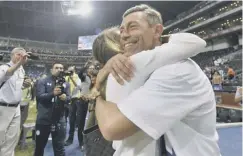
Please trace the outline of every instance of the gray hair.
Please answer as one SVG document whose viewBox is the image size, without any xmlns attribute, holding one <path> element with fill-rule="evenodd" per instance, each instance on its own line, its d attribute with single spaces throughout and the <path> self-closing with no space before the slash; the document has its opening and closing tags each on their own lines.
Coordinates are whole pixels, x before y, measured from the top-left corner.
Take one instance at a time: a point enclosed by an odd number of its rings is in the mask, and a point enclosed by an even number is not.
<svg viewBox="0 0 243 156">
<path fill-rule="evenodd" d="M 140 4 L 130 8 L 123 14 L 123 18 L 127 16 L 132 13 L 137 12 L 144 12 L 146 14 L 148 23 L 150 24 L 148 25 L 163 24 L 162 17 L 160 13 L 155 9 L 148 5 L 144 4 Z"/>
<path fill-rule="evenodd" d="M 24 48 L 20 47 L 18 47 L 14 48 L 11 52 L 11 56 L 13 56 L 16 52 L 21 51 L 22 51 L 26 52 Z"/>
</svg>

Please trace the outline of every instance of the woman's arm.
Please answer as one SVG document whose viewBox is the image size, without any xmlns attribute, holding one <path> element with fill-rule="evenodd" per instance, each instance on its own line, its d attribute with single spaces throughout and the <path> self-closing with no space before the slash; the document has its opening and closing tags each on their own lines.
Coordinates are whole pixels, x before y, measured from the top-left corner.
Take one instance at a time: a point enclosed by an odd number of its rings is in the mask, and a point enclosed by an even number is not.
<svg viewBox="0 0 243 156">
<path fill-rule="evenodd" d="M 156 69 L 162 66 L 174 63 L 188 58 L 196 55 L 200 53 L 206 45 L 205 41 L 199 37 L 193 34 L 187 33 L 177 33 L 179 34 L 174 34 L 170 36 L 169 42 L 155 48 L 156 49 L 141 52 L 135 55 L 131 56 L 131 59 L 135 66 L 136 70 L 141 71 L 148 71 L 150 72 L 145 74 L 147 74 L 151 73 Z"/>
<path fill-rule="evenodd" d="M 135 67 L 134 76 L 130 82 L 125 81 L 124 85 L 120 85 L 111 74 L 108 78 L 106 92 L 106 97 L 108 101 L 116 102 L 120 100 L 129 95 L 133 90 L 138 88 L 144 84 L 148 78 L 150 74 L 154 72 L 157 69 L 165 65 L 172 64 L 182 60 L 193 56 L 199 53 L 206 46 L 206 42 L 202 39 L 195 35 L 187 33 L 178 33 L 180 34 L 175 34 L 170 37 L 169 42 L 155 48 L 156 49 L 141 52 L 137 54 L 130 57 L 132 62 Z M 113 94 L 115 93 L 119 90 L 119 94 Z"/>
</svg>

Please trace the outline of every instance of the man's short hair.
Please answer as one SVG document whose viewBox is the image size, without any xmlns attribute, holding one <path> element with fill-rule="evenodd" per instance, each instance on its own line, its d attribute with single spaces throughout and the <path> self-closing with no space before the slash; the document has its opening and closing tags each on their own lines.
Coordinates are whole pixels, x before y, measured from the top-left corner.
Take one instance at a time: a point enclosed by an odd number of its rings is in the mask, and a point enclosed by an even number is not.
<svg viewBox="0 0 243 156">
<path fill-rule="evenodd" d="M 132 13 L 137 12 L 144 12 L 146 14 L 148 23 L 151 25 L 158 24 L 163 24 L 163 22 L 161 14 L 155 9 L 148 5 L 144 4 L 140 4 L 130 8 L 123 14 L 123 18 L 127 16 Z"/>
<path fill-rule="evenodd" d="M 19 51 L 25 51 L 25 52 L 27 51 L 23 48 L 21 47 L 17 47 L 13 49 L 12 48 L 11 55 L 12 57 L 13 55 L 14 54 Z"/>
<path fill-rule="evenodd" d="M 56 64 L 60 64 L 64 66 L 61 62 L 54 62 L 51 67 L 53 70 L 53 68 Z"/>
</svg>

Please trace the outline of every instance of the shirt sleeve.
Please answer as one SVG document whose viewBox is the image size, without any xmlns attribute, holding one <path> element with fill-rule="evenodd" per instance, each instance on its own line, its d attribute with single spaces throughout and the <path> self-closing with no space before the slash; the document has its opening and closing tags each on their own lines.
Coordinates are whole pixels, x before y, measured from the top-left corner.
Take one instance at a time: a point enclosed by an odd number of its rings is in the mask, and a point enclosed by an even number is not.
<svg viewBox="0 0 243 156">
<path fill-rule="evenodd" d="M 5 76 L 7 71 L 9 67 L 6 65 L 1 65 L 0 68 L 0 84 L 1 84 L 9 78 L 8 76 Z"/>
<path fill-rule="evenodd" d="M 183 78 L 178 78 L 178 76 L 172 74 L 175 72 L 168 71 L 164 68 L 161 68 L 159 74 L 155 71 L 143 86 L 132 92 L 128 97 L 121 101 L 117 103 L 118 109 L 132 122 L 147 134 L 156 140 L 173 126 L 177 122 L 178 122 L 183 118 L 190 112 L 194 110 L 202 104 L 206 99 L 205 92 L 209 91 L 194 89 L 183 80 Z M 201 101 L 199 102 L 191 102 L 193 101 Z M 169 69 L 174 71 L 175 69 Z"/>
<path fill-rule="evenodd" d="M 54 96 L 53 90 L 50 90 L 52 91 L 47 93 L 45 87 L 45 81 L 46 83 L 45 79 L 42 79 L 38 81 L 37 85 L 36 89 L 37 87 L 37 91 L 36 95 L 37 93 L 37 98 L 44 103 L 46 102 L 47 103 L 51 101 Z"/>
<path fill-rule="evenodd" d="M 81 81 L 78 77 L 76 81 L 77 87 L 75 87 L 79 90 L 81 90 Z"/>
</svg>

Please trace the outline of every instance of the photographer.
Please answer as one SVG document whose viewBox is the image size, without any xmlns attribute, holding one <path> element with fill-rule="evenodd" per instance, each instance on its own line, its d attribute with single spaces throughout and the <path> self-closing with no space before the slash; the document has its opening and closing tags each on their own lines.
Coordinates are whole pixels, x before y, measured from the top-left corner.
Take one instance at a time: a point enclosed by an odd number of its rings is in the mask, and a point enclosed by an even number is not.
<svg viewBox="0 0 243 156">
<path fill-rule="evenodd" d="M 65 80 L 63 73 L 63 65 L 60 63 L 54 63 L 51 70 L 52 75 L 45 78 L 39 80 L 37 86 L 38 109 L 38 113 L 36 123 L 36 141 L 35 156 L 43 156 L 45 146 L 48 140 L 49 135 L 51 132 L 52 137 L 54 153 L 55 156 L 64 156 L 65 154 L 64 146 L 64 142 L 66 131 L 66 125 L 64 117 L 64 105 L 70 101 L 70 95 L 69 84 Z"/>
<path fill-rule="evenodd" d="M 76 73 L 76 71 L 75 66 L 70 66 L 68 69 L 67 73 L 66 80 L 70 85 L 70 86 L 71 104 L 69 108 L 69 116 L 70 116 L 69 121 L 70 121 L 69 123 L 70 125 L 69 136 L 66 142 L 65 141 L 65 146 L 68 146 L 73 143 L 73 140 L 75 128 L 76 123 L 80 123 L 81 113 L 82 113 L 80 101 L 81 79 L 80 81 L 80 79 Z M 68 112 L 67 107 L 65 108 L 65 112 L 66 114 Z M 67 117 L 67 114 L 64 116 Z"/>
<path fill-rule="evenodd" d="M 17 144 L 20 132 L 20 103 L 22 96 L 22 89 L 31 85 L 29 79 L 24 79 L 25 72 L 22 66 L 27 62 L 29 54 L 22 48 L 14 48 L 11 53 L 11 61 L 8 63 L 0 66 L 0 126 L 0 156 L 10 156 L 14 155 L 14 149 Z"/>
</svg>

